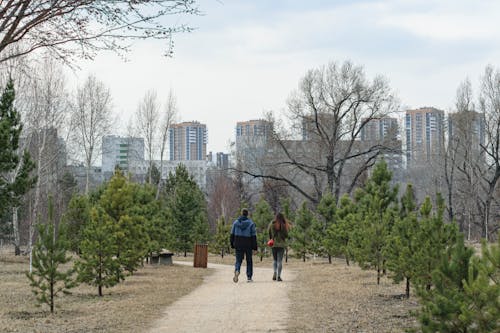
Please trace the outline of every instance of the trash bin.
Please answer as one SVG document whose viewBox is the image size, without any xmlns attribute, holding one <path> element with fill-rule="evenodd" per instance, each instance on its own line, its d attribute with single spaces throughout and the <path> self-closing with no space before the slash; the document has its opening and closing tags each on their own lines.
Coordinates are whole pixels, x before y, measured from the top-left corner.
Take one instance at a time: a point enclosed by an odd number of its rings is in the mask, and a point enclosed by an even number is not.
<svg viewBox="0 0 500 333">
<path fill-rule="evenodd" d="M 207 268 L 208 254 L 208 244 L 200 244 L 196 243 L 195 245 L 194 252 L 194 267 Z"/>
</svg>

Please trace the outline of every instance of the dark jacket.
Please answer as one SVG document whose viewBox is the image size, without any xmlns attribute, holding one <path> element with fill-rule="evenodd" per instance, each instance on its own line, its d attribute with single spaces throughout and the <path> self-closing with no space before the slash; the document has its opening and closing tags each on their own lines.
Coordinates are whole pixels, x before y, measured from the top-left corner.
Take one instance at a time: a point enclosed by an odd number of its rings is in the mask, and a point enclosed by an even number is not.
<svg viewBox="0 0 500 333">
<path fill-rule="evenodd" d="M 257 250 L 257 245 L 256 230 L 255 223 L 249 218 L 245 216 L 241 216 L 233 222 L 231 232 L 230 239 L 231 247 L 241 249 L 250 249 Z"/>
<path fill-rule="evenodd" d="M 269 224 L 268 229 L 269 239 L 273 239 L 275 244 L 271 247 L 282 248 L 286 248 L 287 246 L 288 231 L 286 227 L 277 231 L 277 230 L 274 229 L 273 221 Z"/>
</svg>

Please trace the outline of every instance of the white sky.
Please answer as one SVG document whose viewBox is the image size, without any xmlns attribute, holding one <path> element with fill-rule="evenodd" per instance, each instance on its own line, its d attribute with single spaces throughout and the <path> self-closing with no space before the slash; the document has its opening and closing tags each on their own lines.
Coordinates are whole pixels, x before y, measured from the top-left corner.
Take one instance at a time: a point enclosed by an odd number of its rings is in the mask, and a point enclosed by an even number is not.
<svg viewBox="0 0 500 333">
<path fill-rule="evenodd" d="M 206 124 L 208 129 L 208 152 L 228 151 L 228 142 L 234 140 L 236 122 L 259 118 L 268 110 L 283 112 L 288 97 L 307 70 L 335 61 L 352 60 L 355 64 L 364 66 L 369 79 L 379 73 L 387 77 L 403 105 L 410 107 L 432 106 L 446 110 L 452 109 L 456 88 L 468 76 L 477 91 L 478 79 L 487 64 L 500 66 L 500 0 L 365 0 L 199 0 L 198 5 L 206 15 L 176 18 L 175 22 L 188 24 L 197 28 L 194 32 L 175 36 L 174 58 L 162 57 L 163 45 L 157 41 L 136 43 L 126 62 L 113 54 L 101 54 L 94 61 L 78 63 L 82 69 L 70 78 L 73 82 L 83 82 L 89 73 L 93 73 L 110 88 L 113 98 L 114 111 L 118 114 L 123 124 L 127 124 L 147 90 L 155 88 L 161 101 L 165 101 L 170 89 L 176 94 L 181 121 L 196 120 Z"/>
</svg>

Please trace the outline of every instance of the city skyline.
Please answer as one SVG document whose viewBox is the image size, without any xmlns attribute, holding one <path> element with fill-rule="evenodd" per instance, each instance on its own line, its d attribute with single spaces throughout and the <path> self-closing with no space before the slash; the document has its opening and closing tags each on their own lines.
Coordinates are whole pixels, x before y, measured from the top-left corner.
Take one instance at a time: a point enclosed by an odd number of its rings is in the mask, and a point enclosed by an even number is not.
<svg viewBox="0 0 500 333">
<path fill-rule="evenodd" d="M 151 42 L 136 42 L 124 63 L 115 54 L 101 54 L 93 61 L 80 61 L 77 65 L 82 69 L 71 75 L 70 80 L 76 85 L 82 82 L 89 73 L 94 73 L 111 89 L 115 113 L 122 115 L 119 128 L 123 133 L 127 123 L 147 90 L 155 88 L 162 103 L 171 89 L 177 98 L 180 118 L 178 122 L 196 120 L 206 124 L 209 131 L 207 151 L 228 151 L 229 143 L 234 137 L 235 124 L 239 121 L 262 118 L 265 111 L 273 110 L 279 114 L 285 109 L 288 97 L 298 86 L 300 78 L 309 70 L 326 64 L 331 61 L 343 62 L 347 58 L 364 67 L 369 80 L 379 73 L 385 76 L 400 99 L 403 108 L 410 109 L 432 106 L 447 112 L 452 109 L 457 87 L 467 77 L 471 80 L 474 91 L 478 92 L 478 80 L 487 64 L 497 65 L 500 54 L 500 33 L 496 27 L 495 13 L 499 12 L 500 4 L 489 1 L 468 2 L 464 1 L 404 1 L 390 0 L 368 1 L 313 1 L 306 4 L 293 1 L 255 2 L 202 0 L 198 2 L 204 16 L 176 18 L 197 28 L 194 32 L 174 36 L 175 46 L 173 59 L 161 57 L 163 45 Z"/>
</svg>

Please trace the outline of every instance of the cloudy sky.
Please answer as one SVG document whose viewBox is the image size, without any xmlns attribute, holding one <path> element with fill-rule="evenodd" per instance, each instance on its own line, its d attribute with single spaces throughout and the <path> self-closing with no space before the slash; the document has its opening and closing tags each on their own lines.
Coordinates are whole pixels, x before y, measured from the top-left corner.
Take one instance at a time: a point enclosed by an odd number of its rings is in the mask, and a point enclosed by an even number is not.
<svg viewBox="0 0 500 333">
<path fill-rule="evenodd" d="M 147 90 L 155 88 L 161 101 L 165 101 L 171 88 L 177 98 L 180 121 L 196 120 L 206 124 L 208 129 L 208 151 L 228 151 L 228 142 L 234 139 L 236 122 L 260 118 L 267 111 L 283 112 L 288 97 L 307 70 L 335 61 L 351 60 L 358 65 L 363 65 L 369 78 L 379 73 L 386 76 L 404 107 L 432 106 L 447 110 L 452 109 L 457 85 L 468 76 L 476 90 L 479 77 L 488 63 L 498 68 L 500 64 L 500 1 L 494 0 L 276 0 L 199 0 L 198 4 L 204 15 L 193 17 L 177 17 L 174 22 L 188 24 L 197 28 L 194 32 L 175 36 L 174 58 L 162 57 L 163 45 L 157 42 L 136 43 L 126 62 L 112 54 L 101 54 L 93 62 L 80 62 L 81 70 L 74 74 L 73 81 L 82 82 L 89 73 L 93 73 L 109 87 L 113 96 L 114 109 L 121 119 L 122 124 L 126 124 Z"/>
</svg>

